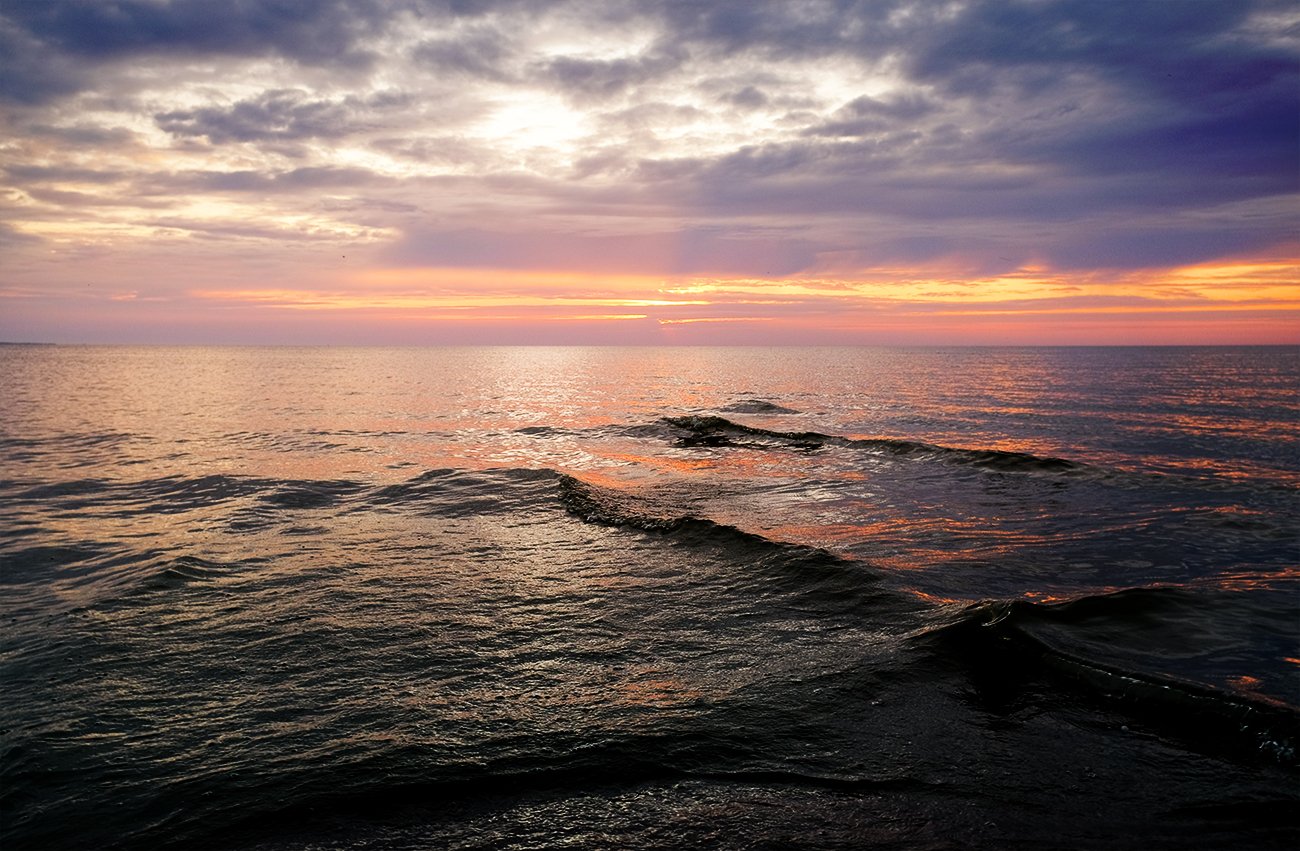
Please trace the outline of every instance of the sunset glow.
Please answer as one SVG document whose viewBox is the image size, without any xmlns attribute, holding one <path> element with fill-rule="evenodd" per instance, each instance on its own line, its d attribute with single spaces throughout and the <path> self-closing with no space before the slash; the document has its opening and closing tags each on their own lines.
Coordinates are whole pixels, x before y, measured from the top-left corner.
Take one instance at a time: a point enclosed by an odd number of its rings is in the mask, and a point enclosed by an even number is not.
<svg viewBox="0 0 1300 851">
<path fill-rule="evenodd" d="M 8 4 L 2 13 L 0 339 L 62 342 L 1087 344 L 1300 343 L 1300 14 L 1286 4 L 884 4 L 867 10 L 829 3 L 555 4 L 388 2 L 311 4 L 291 17 L 273 3 L 250 3 L 216 16 L 200 2 L 53 2 Z"/>
</svg>

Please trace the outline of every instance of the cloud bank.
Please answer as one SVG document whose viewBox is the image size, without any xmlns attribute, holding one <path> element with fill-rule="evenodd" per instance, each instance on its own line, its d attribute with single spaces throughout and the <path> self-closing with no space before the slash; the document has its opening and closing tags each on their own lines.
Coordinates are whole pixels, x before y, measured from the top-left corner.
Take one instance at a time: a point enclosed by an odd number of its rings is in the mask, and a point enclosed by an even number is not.
<svg viewBox="0 0 1300 851">
<path fill-rule="evenodd" d="M 10 255 L 0 287 L 20 319 L 0 324 L 5 337 L 58 326 L 49 306 L 95 285 L 147 280 L 156 298 L 201 310 L 193 293 L 265 283 L 286 290 L 357 286 L 370 272 L 459 269 L 476 282 L 490 269 L 659 279 L 650 294 L 700 280 L 820 281 L 819 295 L 766 318 L 869 310 L 865 302 L 837 300 L 829 284 L 877 293 L 892 280 L 902 294 L 917 280 L 975 282 L 1040 274 L 1130 293 L 1145 273 L 1148 297 L 1172 301 L 1170 270 L 1216 263 L 1293 268 L 1300 253 L 1300 14 L 1292 3 L 1267 0 L 999 0 L 935 3 L 900 0 L 533 2 L 526 0 L 254 0 L 228 5 L 199 0 L 19 0 L 0 9 L 0 91 L 3 240 Z M 1276 318 L 1300 297 L 1270 285 Z"/>
</svg>

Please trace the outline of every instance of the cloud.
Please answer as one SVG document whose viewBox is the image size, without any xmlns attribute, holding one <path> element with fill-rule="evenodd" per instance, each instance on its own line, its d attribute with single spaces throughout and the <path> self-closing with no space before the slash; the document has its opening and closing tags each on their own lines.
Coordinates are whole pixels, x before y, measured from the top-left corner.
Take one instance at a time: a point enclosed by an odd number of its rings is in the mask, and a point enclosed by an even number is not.
<svg viewBox="0 0 1300 851">
<path fill-rule="evenodd" d="M 83 83 L 83 76 L 76 63 L 55 51 L 49 50 L 40 39 L 12 24 L 4 18 L 4 12 L 0 9 L 0 103 L 6 102 L 24 105 L 37 105 L 77 91 Z"/>
<path fill-rule="evenodd" d="M 943 4 L 898 0 L 613 0 L 600 4 L 519 0 L 253 0 L 223 5 L 204 0 L 45 0 L 5 4 L 0 12 L 0 92 L 8 133 L 4 171 L 11 231 L 75 240 L 78 227 L 124 248 L 154 227 L 221 237 L 256 236 L 256 251 L 315 232 L 375 245 L 376 262 L 398 265 L 571 269 L 616 273 L 798 276 L 825 268 L 960 268 L 974 273 L 1034 262 L 1072 270 L 1163 267 L 1270 250 L 1294 234 L 1300 106 L 1300 13 L 1284 1 L 982 0 Z M 150 207 L 169 204 L 165 222 Z"/>
<path fill-rule="evenodd" d="M 214 144 L 270 140 L 295 141 L 317 138 L 338 138 L 351 135 L 367 125 L 357 117 L 372 109 L 391 109 L 405 106 L 409 99 L 399 94 L 384 92 L 364 98 L 350 97 L 337 101 L 314 99 L 306 92 L 298 89 L 278 89 L 264 92 L 256 97 L 240 101 L 227 107 L 205 107 L 187 110 L 174 110 L 156 114 L 155 121 L 159 128 L 177 137 L 202 137 Z"/>
<path fill-rule="evenodd" d="M 499 159 L 491 150 L 462 136 L 440 135 L 421 135 L 413 137 L 380 137 L 371 143 L 375 149 L 397 158 L 434 166 L 452 167 L 465 166 L 477 169 L 488 167 Z"/>
<path fill-rule="evenodd" d="M 1297 187 L 1295 164 L 1296 141 L 1300 136 L 1300 104 L 1300 98 L 1272 94 L 1240 102 L 1233 109 L 1197 115 L 1100 126 L 1071 136 L 1037 143 L 1005 139 L 1013 154 L 1028 160 L 1057 163 L 1060 167 L 1082 175 L 1137 174 L 1150 182 L 1177 179 L 1203 191 L 1211 187 L 1226 200 L 1235 196 L 1294 191 Z"/>
<path fill-rule="evenodd" d="M 20 231 L 7 224 L 0 222 L 0 246 L 7 247 L 18 247 L 36 244 L 43 242 L 40 238 Z"/>
<path fill-rule="evenodd" d="M 43 139 L 51 139 L 62 145 L 85 147 L 100 150 L 120 150 L 124 148 L 137 147 L 140 141 L 137 133 L 124 127 L 100 126 L 82 123 L 68 126 L 56 126 L 36 124 L 24 128 L 25 133 L 32 137 Z"/>
<path fill-rule="evenodd" d="M 609 59 L 596 59 L 572 56 L 557 56 L 535 64 L 530 69 L 531 76 L 545 84 L 551 85 L 578 102 L 605 100 L 625 93 L 630 89 L 669 73 L 677 68 L 686 59 L 682 51 L 671 49 L 656 49 L 639 55 Z"/>
<path fill-rule="evenodd" d="M 52 165 L 11 164 L 3 167 L 8 179 L 21 185 L 30 184 L 66 183 L 89 184 L 108 184 L 122 182 L 132 174 L 128 170 L 91 168 L 72 165 Z"/>
<path fill-rule="evenodd" d="M 959 12 L 941 25 L 918 31 L 907 57 L 906 72 L 914 80 L 938 83 L 954 93 L 981 93 L 1006 85 L 1032 94 L 1052 85 L 1065 71 L 1093 75 L 1130 90 L 1143 90 L 1166 97 L 1200 99 L 1207 93 L 1253 85 L 1261 65 L 1287 64 L 1285 52 L 1240 42 L 1230 34 L 1248 21 L 1254 9 L 1279 8 L 1279 4 L 1214 2 L 1186 3 L 1151 0 L 1098 4 L 1082 0 L 1042 3 L 979 0 L 959 6 Z"/>
<path fill-rule="evenodd" d="M 201 0 L 173 0 L 162 4 L 152 0 L 45 0 L 41 2 L 8 4 L 5 17 L 50 47 L 65 54 L 100 59 L 154 52 L 247 55 L 273 53 L 311 63 L 353 62 L 367 57 L 358 52 L 358 42 L 382 24 L 390 8 L 375 0 L 253 0 L 232 4 L 215 4 Z"/>
<path fill-rule="evenodd" d="M 894 22 L 899 11 L 914 6 L 924 9 L 924 5 L 908 3 L 904 0 L 868 0 L 856 3 L 825 0 L 794 4 L 777 0 L 723 0 L 705 5 L 683 0 L 669 1 L 654 6 L 667 24 L 675 43 L 705 45 L 732 55 L 750 50 L 772 59 L 804 59 L 824 56 L 829 52 L 857 54 L 896 42 L 900 29 Z"/>
<path fill-rule="evenodd" d="M 424 41 L 412 50 L 412 57 L 418 67 L 432 70 L 445 77 L 460 78 L 477 78 L 498 82 L 509 82 L 514 76 L 508 69 L 508 65 L 515 57 L 517 50 L 508 37 L 495 27 L 479 24 L 466 28 L 452 35 L 446 35 Z"/>
<path fill-rule="evenodd" d="M 1108 268 L 1155 268 L 1186 265 L 1268 249 L 1294 237 L 1294 231 L 1285 225 L 1270 228 L 1212 227 L 1173 224 L 1162 226 L 1147 225 L 1136 227 L 1091 229 L 1081 233 L 1066 234 L 1045 248 L 1045 258 L 1056 268 L 1064 270 Z"/>
<path fill-rule="evenodd" d="M 44 203 L 70 209 L 97 207 L 129 207 L 147 209 L 165 208 L 171 205 L 171 201 L 130 195 L 101 195 L 83 192 L 34 188 L 29 188 L 25 191 L 31 198 Z"/>
<path fill-rule="evenodd" d="M 937 111 L 938 107 L 928 98 L 923 95 L 914 93 L 899 93 L 883 99 L 865 95 L 859 96 L 839 109 L 829 122 L 805 129 L 803 135 L 841 137 L 856 137 L 914 126 L 919 120 Z"/>
<path fill-rule="evenodd" d="M 379 180 L 373 172 L 360 168 L 352 167 L 312 166 L 277 172 L 265 172 L 252 170 L 232 171 L 199 171 L 175 173 L 155 173 L 142 178 L 138 184 L 138 189 L 146 194 L 172 194 L 203 192 L 226 193 L 256 193 L 264 195 L 285 192 L 307 192 L 319 189 L 375 185 Z"/>
<path fill-rule="evenodd" d="M 797 236 L 703 226 L 658 233 L 598 234 L 554 233 L 513 227 L 492 229 L 413 229 L 385 255 L 388 263 L 410 266 L 501 268 L 617 273 L 633 269 L 644 275 L 712 274 L 786 276 L 808 268 L 816 261 L 815 246 Z"/>
</svg>

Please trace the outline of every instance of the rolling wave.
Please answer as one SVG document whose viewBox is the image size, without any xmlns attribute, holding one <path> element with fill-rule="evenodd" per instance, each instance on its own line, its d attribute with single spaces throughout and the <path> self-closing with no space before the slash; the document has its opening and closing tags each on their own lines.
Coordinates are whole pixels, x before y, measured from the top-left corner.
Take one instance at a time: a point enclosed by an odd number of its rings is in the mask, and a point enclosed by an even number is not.
<svg viewBox="0 0 1300 851">
<path fill-rule="evenodd" d="M 1062 474 L 1101 473 L 1097 468 L 1070 460 L 1002 450 L 952 448 L 912 440 L 883 438 L 849 438 L 810 431 L 802 432 L 775 431 L 739 424 L 721 416 L 665 417 L 662 422 L 685 433 L 677 435 L 677 444 L 683 446 L 736 446 L 769 448 L 774 444 L 792 449 L 815 450 L 827 446 L 850 447 L 903 458 L 935 460 L 1001 472 L 1047 473 Z"/>
<path fill-rule="evenodd" d="M 1141 633 L 1152 621 L 1161 622 L 1170 606 L 1186 608 L 1195 603 L 1185 590 L 1169 588 L 1134 588 L 1053 603 L 1037 603 L 1024 600 L 987 601 L 964 608 L 956 621 L 932 631 L 946 651 L 968 664 L 981 689 L 999 703 L 1022 689 L 1027 676 L 1045 675 L 1058 684 L 1141 721 L 1159 732 L 1175 735 L 1204 750 L 1296 766 L 1300 744 L 1300 707 L 1268 695 L 1237 691 L 1159 670 L 1160 647 L 1144 645 Z M 1111 627 L 1103 642 L 1092 634 L 1100 621 Z M 1201 619 L 1210 615 L 1202 608 Z"/>
</svg>

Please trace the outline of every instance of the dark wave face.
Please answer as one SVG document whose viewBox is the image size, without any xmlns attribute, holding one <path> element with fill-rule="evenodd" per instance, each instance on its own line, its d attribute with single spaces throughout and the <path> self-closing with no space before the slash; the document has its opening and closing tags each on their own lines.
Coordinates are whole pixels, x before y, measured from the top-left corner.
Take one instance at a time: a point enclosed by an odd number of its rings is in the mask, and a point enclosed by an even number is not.
<svg viewBox="0 0 1300 851">
<path fill-rule="evenodd" d="M 1005 848 L 1291 848 L 1298 836 L 1300 437 L 1300 351 L 1293 349 L 1080 350 L 116 349 L 0 346 L 0 381 L 13 403 L 0 421 L 0 839 L 3 848 Z"/>
</svg>

